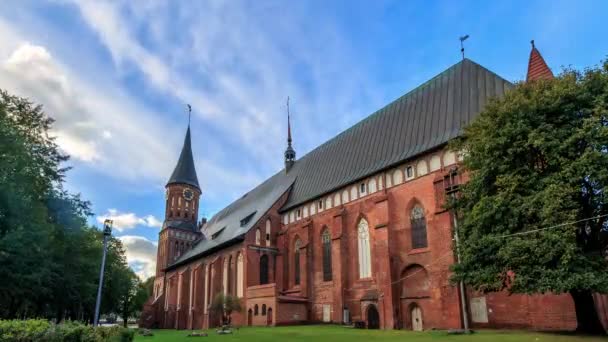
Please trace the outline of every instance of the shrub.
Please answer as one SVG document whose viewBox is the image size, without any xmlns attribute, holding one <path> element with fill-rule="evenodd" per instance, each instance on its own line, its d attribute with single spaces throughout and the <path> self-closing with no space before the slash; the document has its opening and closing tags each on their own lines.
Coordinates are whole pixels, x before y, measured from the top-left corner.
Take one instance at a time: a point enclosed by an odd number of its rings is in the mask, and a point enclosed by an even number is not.
<svg viewBox="0 0 608 342">
<path fill-rule="evenodd" d="M 60 324 L 52 324 L 45 320 L 0 320 L 0 342 L 105 342 L 133 342 L 135 331 L 117 326 L 92 328 L 94 327 L 77 322 L 66 321 Z"/>
</svg>

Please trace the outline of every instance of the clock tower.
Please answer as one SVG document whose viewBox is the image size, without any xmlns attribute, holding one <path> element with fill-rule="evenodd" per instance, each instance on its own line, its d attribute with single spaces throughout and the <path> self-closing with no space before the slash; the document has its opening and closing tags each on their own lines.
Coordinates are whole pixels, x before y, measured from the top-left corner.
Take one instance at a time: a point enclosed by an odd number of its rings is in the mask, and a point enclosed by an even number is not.
<svg viewBox="0 0 608 342">
<path fill-rule="evenodd" d="M 196 241 L 203 237 L 197 224 L 200 194 L 202 193 L 199 185 L 194 163 L 191 144 L 190 127 L 188 126 L 183 146 L 176 166 L 165 188 L 165 218 L 159 236 L 156 273 L 157 281 L 162 280 L 163 270 L 192 248 Z M 155 287 L 155 296 L 157 292 Z"/>
</svg>

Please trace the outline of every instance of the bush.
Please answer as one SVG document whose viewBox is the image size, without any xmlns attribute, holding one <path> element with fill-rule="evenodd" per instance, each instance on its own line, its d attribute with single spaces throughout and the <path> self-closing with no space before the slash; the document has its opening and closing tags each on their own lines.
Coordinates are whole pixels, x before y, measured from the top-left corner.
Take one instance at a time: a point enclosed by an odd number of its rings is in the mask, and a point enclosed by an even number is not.
<svg viewBox="0 0 608 342">
<path fill-rule="evenodd" d="M 94 327 L 77 322 L 68 321 L 61 324 L 52 324 L 45 320 L 0 320 L 0 342 L 105 342 L 133 342 L 135 331 L 117 326 L 92 328 Z"/>
</svg>

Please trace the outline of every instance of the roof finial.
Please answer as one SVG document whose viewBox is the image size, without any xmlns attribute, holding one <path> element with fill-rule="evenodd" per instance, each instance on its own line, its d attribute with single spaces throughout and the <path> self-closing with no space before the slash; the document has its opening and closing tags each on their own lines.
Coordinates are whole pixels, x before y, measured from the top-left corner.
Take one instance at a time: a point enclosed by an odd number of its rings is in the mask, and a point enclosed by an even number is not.
<svg viewBox="0 0 608 342">
<path fill-rule="evenodd" d="M 190 126 L 191 118 L 191 113 L 192 109 L 190 104 L 187 104 L 188 112 L 188 126 Z"/>
<path fill-rule="evenodd" d="M 464 46 L 463 44 L 465 40 L 469 38 L 469 34 L 462 36 L 459 38 L 461 46 L 461 52 L 463 61 L 465 58 L 464 50 L 465 52 Z"/>
<path fill-rule="evenodd" d="M 533 38 L 530 42 L 532 46 L 533 50 L 535 48 L 535 44 Z"/>
<path fill-rule="evenodd" d="M 287 105 L 288 123 L 288 135 L 287 142 L 288 140 L 288 145 L 291 146 L 292 139 L 291 137 L 290 120 L 290 114 L 289 101 L 290 99 L 288 95 L 287 100 Z"/>
</svg>

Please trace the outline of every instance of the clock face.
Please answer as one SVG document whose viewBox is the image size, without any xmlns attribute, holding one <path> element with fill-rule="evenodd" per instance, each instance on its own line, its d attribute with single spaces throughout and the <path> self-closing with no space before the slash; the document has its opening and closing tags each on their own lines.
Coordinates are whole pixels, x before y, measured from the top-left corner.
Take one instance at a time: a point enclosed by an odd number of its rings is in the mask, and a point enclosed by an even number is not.
<svg viewBox="0 0 608 342">
<path fill-rule="evenodd" d="M 184 199 L 188 201 L 192 200 L 194 195 L 192 191 L 193 190 L 188 189 L 184 189 L 183 194 Z"/>
</svg>

